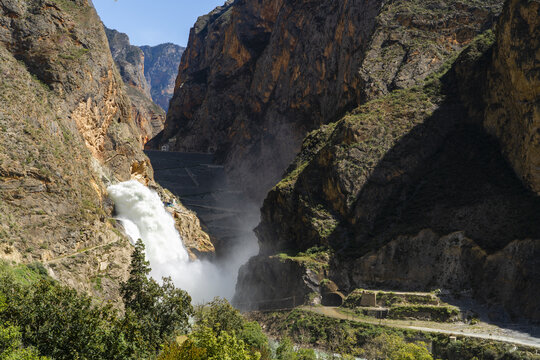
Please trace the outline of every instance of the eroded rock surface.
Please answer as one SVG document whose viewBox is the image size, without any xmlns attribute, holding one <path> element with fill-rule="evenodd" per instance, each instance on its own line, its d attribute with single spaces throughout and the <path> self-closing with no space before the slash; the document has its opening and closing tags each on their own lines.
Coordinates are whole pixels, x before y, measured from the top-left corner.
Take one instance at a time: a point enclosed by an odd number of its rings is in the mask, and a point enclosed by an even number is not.
<svg viewBox="0 0 540 360">
<path fill-rule="evenodd" d="M 485 115 L 484 125 L 489 133 L 494 135 L 499 139 L 503 152 L 516 172 L 533 191 L 540 195 L 540 39 L 538 35 L 540 31 L 540 1 L 525 1 L 513 0 L 506 8 L 501 17 L 497 34 L 497 42 L 493 52 L 492 66 L 489 73 L 489 81 L 487 85 L 486 100 L 488 105 Z"/>
<path fill-rule="evenodd" d="M 131 104 L 108 47 L 104 28 L 91 3 L 85 0 L 0 0 L 0 9 L 0 202 L 0 258 L 18 262 L 42 261 L 54 277 L 76 288 L 109 299 L 117 299 L 119 282 L 126 278 L 131 250 L 128 240 L 112 217 L 113 205 L 107 196 L 106 186 L 112 182 L 135 179 L 152 186 L 153 172 L 148 159 L 143 153 L 140 132 L 131 114 Z"/>
<path fill-rule="evenodd" d="M 280 0 L 262 2 L 246 0 L 227 3 L 198 20 L 191 32 L 189 43 L 181 63 L 174 96 L 169 110 L 161 144 L 175 139 L 177 150 L 212 152 L 217 151 L 235 183 L 260 201 L 275 183 L 298 151 L 305 135 L 322 124 L 337 120 L 347 111 L 368 100 L 392 90 L 411 86 L 439 68 L 449 56 L 460 50 L 478 34 L 491 26 L 501 7 L 502 0 L 478 1 L 388 1 L 376 0 L 287 2 Z"/>
<path fill-rule="evenodd" d="M 143 51 L 139 47 L 131 45 L 127 34 L 105 28 L 111 53 L 126 87 L 126 91 L 131 100 L 132 110 L 132 116 L 140 130 L 142 143 L 146 143 L 163 129 L 165 118 L 165 112 L 152 101 L 151 88 L 145 76 L 145 56 Z"/>
<path fill-rule="evenodd" d="M 281 181 L 269 192 L 262 209 L 261 223 L 256 230 L 262 251 L 240 271 L 236 300 L 261 308 L 274 297 L 265 289 L 280 287 L 279 269 L 275 269 L 263 280 L 251 271 L 262 266 L 281 253 L 280 259 L 292 259 L 307 271 L 316 259 L 329 257 L 319 274 L 334 281 L 343 292 L 366 287 L 422 291 L 442 288 L 459 293 L 465 291 L 489 305 L 502 305 L 513 315 L 539 320 L 540 314 L 536 299 L 540 296 L 540 290 L 536 284 L 539 276 L 538 249 L 540 242 L 540 199 L 534 191 L 534 172 L 524 170 L 536 167 L 534 154 L 536 143 L 532 134 L 537 116 L 534 112 L 536 92 L 513 91 L 517 84 L 528 84 L 528 91 L 538 86 L 534 71 L 529 70 L 531 54 L 537 54 L 538 46 L 531 43 L 532 33 L 537 25 L 538 1 L 507 1 L 495 35 L 489 31 L 476 39 L 457 59 L 422 83 L 406 90 L 395 90 L 356 109 L 336 122 L 322 127 L 305 138 L 300 152 Z M 499 83 L 497 70 L 511 75 L 513 82 Z M 507 119 L 498 123 L 491 122 L 495 109 Z M 508 56 L 502 52 L 508 42 L 514 44 Z M 372 96 L 392 89 L 379 86 Z M 514 60 L 518 55 L 523 53 L 520 65 Z M 508 62 L 502 70 L 500 62 Z M 523 140 L 526 133 L 532 140 Z M 512 99 L 502 99 L 506 93 Z M 258 288 L 257 281 L 266 285 Z"/>
</svg>

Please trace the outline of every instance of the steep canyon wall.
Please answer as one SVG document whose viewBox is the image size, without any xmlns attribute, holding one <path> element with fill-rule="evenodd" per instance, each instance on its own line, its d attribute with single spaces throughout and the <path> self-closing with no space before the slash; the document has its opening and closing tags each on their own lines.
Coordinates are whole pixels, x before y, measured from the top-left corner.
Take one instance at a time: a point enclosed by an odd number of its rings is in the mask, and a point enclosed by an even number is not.
<svg viewBox="0 0 540 360">
<path fill-rule="evenodd" d="M 447 289 L 455 293 L 465 292 L 490 305 L 503 305 L 510 314 L 540 320 L 540 310 L 538 306 L 540 266 L 538 262 L 540 200 L 536 190 L 538 102 L 538 38 L 538 1 L 516 1 L 506 3 L 494 33 L 489 31 L 478 37 L 457 57 L 448 52 L 445 65 L 421 81 L 411 81 L 401 86 L 373 87 L 372 100 L 350 112 L 338 121 L 321 127 L 303 139 L 302 148 L 282 179 L 270 192 L 264 201 L 260 224 L 256 229 L 262 251 L 239 272 L 236 301 L 249 308 L 263 307 L 273 299 L 290 296 L 307 299 L 313 292 L 323 294 L 328 280 L 345 293 L 356 288 L 381 288 L 411 290 Z M 387 57 L 373 58 L 370 70 L 379 69 L 388 77 Z M 425 8 L 416 8 L 413 24 L 422 23 L 421 16 L 434 10 L 425 2 Z M 467 27 L 456 26 L 456 34 L 470 34 L 471 23 Z M 470 20 L 485 19 L 477 6 Z M 455 9 L 445 11 L 446 19 L 455 19 Z M 420 61 L 412 67 L 413 73 L 424 69 Z M 456 9 L 468 8 L 463 2 L 455 2 Z M 283 285 L 295 283 L 294 290 Z M 400 10 L 396 19 L 405 18 Z M 402 7 L 414 2 L 399 2 Z"/>
<path fill-rule="evenodd" d="M 393 90 L 412 86 L 440 67 L 448 57 L 460 50 L 477 35 L 491 26 L 501 7 L 501 1 L 493 0 L 480 3 L 475 1 L 398 1 L 364 0 L 315 2 L 311 1 L 290 2 L 279 0 L 265 2 L 242 0 L 228 3 L 200 18 L 191 31 L 189 43 L 181 63 L 174 96 L 169 110 L 161 143 L 172 140 L 177 150 L 190 151 L 217 152 L 237 186 L 249 191 L 254 199 L 261 201 L 299 151 L 302 140 L 307 133 L 323 124 L 336 120 L 346 112 L 369 100 Z"/>
<path fill-rule="evenodd" d="M 1 0 L 0 5 L 0 128 L 0 258 L 8 261 L 29 263 L 41 262 L 52 276 L 76 288 L 109 299 L 117 299 L 119 282 L 127 276 L 131 246 L 113 216 L 113 204 L 107 197 L 106 186 L 112 182 L 136 179 L 157 189 L 165 198 L 170 195 L 153 182 L 153 172 L 149 161 L 142 151 L 141 135 L 132 115 L 132 106 L 110 52 L 104 28 L 91 3 L 86 0 Z M 197 218 L 191 213 L 183 211 L 176 221 L 187 223 L 184 233 L 192 239 L 208 240 L 208 236 L 201 230 Z"/>
</svg>

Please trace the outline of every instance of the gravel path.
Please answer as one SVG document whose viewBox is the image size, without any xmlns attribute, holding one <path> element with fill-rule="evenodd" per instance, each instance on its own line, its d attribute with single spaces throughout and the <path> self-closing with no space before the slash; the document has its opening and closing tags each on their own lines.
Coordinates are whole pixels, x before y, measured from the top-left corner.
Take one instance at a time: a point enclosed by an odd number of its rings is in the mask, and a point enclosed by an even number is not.
<svg viewBox="0 0 540 360">
<path fill-rule="evenodd" d="M 62 255 L 48 260 L 44 261 L 45 264 L 48 264 L 53 263 L 72 256 L 77 256 L 84 253 L 100 248 L 107 246 L 112 245 L 119 242 L 119 240 L 113 240 L 113 241 L 83 249 L 77 251 L 72 253 Z"/>
<path fill-rule="evenodd" d="M 337 307 L 317 306 L 311 307 L 303 305 L 302 309 L 333 318 L 385 326 L 429 332 L 439 333 L 451 335 L 462 336 L 492 340 L 532 347 L 540 349 L 540 338 L 531 335 L 525 332 L 502 328 L 491 324 L 481 323 L 475 325 L 471 325 L 455 323 L 442 323 L 422 321 L 379 319 L 364 317 L 360 317 L 347 313 L 342 313 Z"/>
</svg>

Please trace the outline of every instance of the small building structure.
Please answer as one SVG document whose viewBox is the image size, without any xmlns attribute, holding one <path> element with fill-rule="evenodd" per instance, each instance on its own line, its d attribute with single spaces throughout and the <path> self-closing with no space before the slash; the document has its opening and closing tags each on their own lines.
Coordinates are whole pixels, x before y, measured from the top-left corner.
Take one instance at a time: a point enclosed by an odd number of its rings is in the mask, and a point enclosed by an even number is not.
<svg viewBox="0 0 540 360">
<path fill-rule="evenodd" d="M 376 299 L 376 292 L 372 292 L 364 291 L 362 295 L 361 300 L 360 306 L 367 307 L 375 307 L 377 306 Z"/>
</svg>

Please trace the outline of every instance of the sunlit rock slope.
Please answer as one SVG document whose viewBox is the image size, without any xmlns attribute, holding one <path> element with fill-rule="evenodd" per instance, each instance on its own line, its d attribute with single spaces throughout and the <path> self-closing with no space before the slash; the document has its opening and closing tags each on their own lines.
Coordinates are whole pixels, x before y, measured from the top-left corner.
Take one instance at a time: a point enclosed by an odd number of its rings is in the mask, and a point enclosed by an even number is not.
<svg viewBox="0 0 540 360">
<path fill-rule="evenodd" d="M 113 218 L 113 205 L 106 195 L 106 184 L 135 178 L 144 183 L 154 185 L 151 165 L 142 151 L 141 134 L 131 114 L 131 104 L 108 47 L 104 28 L 91 3 L 86 0 L 1 0 L 0 8 L 0 257 L 15 262 L 42 262 L 53 276 L 77 288 L 111 299 L 116 298 L 119 281 L 125 278 L 131 250 L 127 239 Z M 191 232 L 206 239 L 195 218 Z"/>
</svg>

